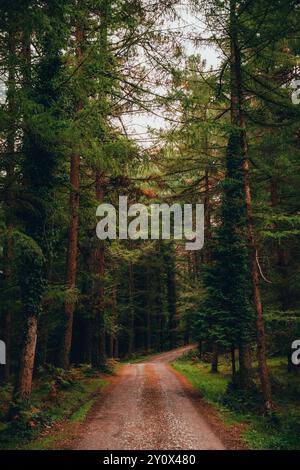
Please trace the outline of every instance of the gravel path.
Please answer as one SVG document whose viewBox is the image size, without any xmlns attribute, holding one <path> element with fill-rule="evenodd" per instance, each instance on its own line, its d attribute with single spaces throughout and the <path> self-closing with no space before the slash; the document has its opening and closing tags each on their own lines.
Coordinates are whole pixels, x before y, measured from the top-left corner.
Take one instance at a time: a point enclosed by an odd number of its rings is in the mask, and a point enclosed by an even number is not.
<svg viewBox="0 0 300 470">
<path fill-rule="evenodd" d="M 224 446 L 213 432 L 189 396 L 188 391 L 167 365 L 192 347 L 184 347 L 155 357 L 142 363 L 125 365 L 119 380 L 112 390 L 96 408 L 76 449 L 81 450 L 187 450 L 224 450 Z"/>
</svg>

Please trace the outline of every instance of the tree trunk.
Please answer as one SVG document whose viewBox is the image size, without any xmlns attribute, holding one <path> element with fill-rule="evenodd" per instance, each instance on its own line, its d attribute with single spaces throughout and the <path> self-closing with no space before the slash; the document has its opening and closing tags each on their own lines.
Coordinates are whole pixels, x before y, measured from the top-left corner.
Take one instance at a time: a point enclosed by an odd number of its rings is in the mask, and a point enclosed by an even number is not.
<svg viewBox="0 0 300 470">
<path fill-rule="evenodd" d="M 96 332 L 94 354 L 94 365 L 100 368 L 105 367 L 106 361 L 106 337 L 104 317 L 104 297 L 105 293 L 104 289 L 105 269 L 105 246 L 104 241 L 97 241 L 97 247 L 94 251 L 94 262 L 96 279 L 94 289 L 94 319 L 96 323 Z M 107 54 L 108 50 L 108 20 L 111 0 L 107 0 L 106 2 L 102 2 L 101 9 L 101 15 L 100 36 L 99 45 L 101 53 L 99 56 L 99 66 L 104 73 L 108 68 Z M 104 191 L 105 173 L 97 169 L 95 173 L 96 184 L 95 187 L 95 193 L 96 199 L 99 204 L 103 202 L 104 196 Z M 102 118 L 106 118 L 105 103 L 107 92 L 107 81 L 104 79 L 99 95 L 99 100 L 103 106 Z"/>
<path fill-rule="evenodd" d="M 67 298 L 65 304 L 65 328 L 62 353 L 62 365 L 64 368 L 68 368 L 70 364 L 70 360 L 72 341 L 74 312 L 75 308 L 75 297 L 74 299 L 76 285 L 77 265 L 78 238 L 79 216 L 79 208 L 80 198 L 79 194 L 80 188 L 80 155 L 75 151 L 71 157 L 70 170 L 70 182 L 71 186 L 70 199 L 70 208 L 71 216 L 68 253 L 66 287 L 67 285 Z M 84 38 L 84 32 L 78 24 L 76 30 L 76 40 L 77 44 L 76 51 L 77 64 L 82 63 L 83 57 L 82 42 Z M 83 102 L 79 99 L 74 107 L 77 114 L 83 107 Z"/>
<path fill-rule="evenodd" d="M 25 344 L 22 355 L 21 359 L 21 363 L 19 377 L 19 396 L 22 400 L 27 399 L 31 392 L 33 372 L 35 355 L 37 338 L 37 320 L 36 316 L 28 317 L 26 328 L 26 333 Z"/>
<path fill-rule="evenodd" d="M 73 326 L 73 322 L 75 306 L 75 297 L 74 299 L 76 285 L 77 263 L 78 236 L 79 218 L 79 198 L 80 176 L 80 155 L 73 155 L 71 158 L 71 192 L 70 199 L 71 221 L 69 240 L 69 244 L 67 270 L 67 299 L 65 303 L 65 314 L 66 320 L 64 341 L 63 348 L 62 364 L 64 368 L 68 368 L 70 364 L 70 359 L 72 340 Z"/>
<path fill-rule="evenodd" d="M 260 288 L 259 281 L 259 272 L 257 262 L 257 245 L 253 223 L 253 215 L 251 191 L 249 175 L 249 165 L 245 115 L 244 112 L 244 100 L 242 84 L 242 74 L 241 51 L 239 46 L 237 16 L 237 0 L 230 0 L 230 23 L 231 51 L 231 116 L 232 124 L 241 129 L 241 148 L 243 163 L 245 200 L 246 207 L 247 227 L 250 251 L 251 269 L 253 292 L 253 297 L 256 313 L 257 345 L 260 381 L 264 400 L 264 408 L 266 413 L 270 413 L 273 407 L 272 400 L 271 388 L 267 363 L 266 341 Z"/>
<path fill-rule="evenodd" d="M 103 241 L 97 240 L 97 246 L 93 252 L 93 260 L 95 279 L 94 285 L 93 316 L 96 325 L 94 337 L 94 345 L 93 362 L 94 366 L 100 368 L 105 366 L 106 360 L 105 334 L 104 317 L 104 295 L 105 293 L 104 288 L 105 266 L 105 246 Z M 103 202 L 104 194 L 104 174 L 100 172 L 96 172 L 96 182 L 95 191 L 96 199 L 99 204 Z"/>
<path fill-rule="evenodd" d="M 211 368 L 211 373 L 218 373 L 218 362 L 219 356 L 218 345 L 214 344 L 216 345 L 213 345 L 213 352 Z"/>
<path fill-rule="evenodd" d="M 11 344 L 12 316 L 9 299 L 11 298 L 11 293 L 10 291 L 12 279 L 12 273 L 11 269 L 13 253 L 13 246 L 12 233 L 13 227 L 10 223 L 7 228 L 7 235 L 5 243 L 4 258 L 5 256 L 4 275 L 4 281 L 6 290 L 7 300 L 9 303 L 4 310 L 4 339 L 6 347 L 6 363 L 4 367 L 4 379 L 8 382 L 10 378 L 11 366 Z"/>
<path fill-rule="evenodd" d="M 18 379 L 18 385 L 16 393 L 21 400 L 27 399 L 31 392 L 36 349 L 37 337 L 37 312 L 31 313 L 26 312 L 25 336 L 24 343 L 21 354 L 20 365 Z M 28 90 L 31 85 L 31 33 L 29 30 L 25 30 L 22 35 L 22 64 L 21 68 L 22 72 L 22 79 L 24 90 Z"/>
<path fill-rule="evenodd" d="M 49 312 L 47 307 L 46 309 L 46 313 L 43 324 L 42 335 L 41 333 L 42 338 L 43 339 L 39 340 L 41 352 L 41 357 L 40 362 L 41 366 L 45 366 L 47 362 L 48 350 L 48 345 L 50 326 L 50 319 L 51 315 L 49 315 Z M 54 263 L 53 254 L 50 254 L 49 259 L 49 263 L 48 267 L 47 278 L 50 285 L 53 281 L 53 265 Z"/>
<path fill-rule="evenodd" d="M 44 327 L 43 338 L 42 342 L 41 355 L 40 364 L 43 368 L 45 366 L 47 362 L 48 353 L 48 349 L 49 329 L 49 320 L 48 315 L 45 320 Z"/>
<path fill-rule="evenodd" d="M 118 336 L 116 336 L 114 344 L 114 356 L 115 358 L 119 358 L 119 341 Z"/>
<path fill-rule="evenodd" d="M 205 264 L 209 264 L 210 260 L 210 251 L 211 229 L 211 210 L 210 191 L 210 187 L 209 174 L 208 170 L 205 170 L 205 195 L 204 199 L 205 219 L 205 247 L 203 253 L 203 260 Z M 208 152 L 208 142 L 206 142 L 207 154 Z"/>
<path fill-rule="evenodd" d="M 244 168 L 244 175 L 245 191 L 247 211 L 247 218 L 248 234 L 251 252 L 251 263 L 252 279 L 254 303 L 256 312 L 257 345 L 258 359 L 260 380 L 264 399 L 264 408 L 266 413 L 271 413 L 273 408 L 271 388 L 267 361 L 266 339 L 260 288 L 259 281 L 259 272 L 257 262 L 257 246 L 253 224 L 253 215 L 251 199 L 251 194 L 249 178 L 249 160 L 247 159 L 245 153 Z M 244 147 L 246 151 L 246 141 Z"/>
<path fill-rule="evenodd" d="M 173 253 L 171 252 L 167 259 L 167 282 L 168 302 L 169 324 L 169 348 L 174 350 L 176 343 L 176 287 L 175 268 L 175 264 L 173 258 Z"/>
<path fill-rule="evenodd" d="M 118 333 L 117 328 L 117 322 L 118 324 L 117 315 L 117 286 L 115 282 L 112 289 L 112 322 L 113 330 L 110 337 L 110 356 L 112 357 L 116 357 L 115 354 L 115 346 Z"/>
<path fill-rule="evenodd" d="M 109 356 L 110 358 L 114 358 L 114 338 L 113 334 L 111 334 L 109 340 Z"/>
<path fill-rule="evenodd" d="M 282 245 L 280 241 L 276 242 L 277 262 L 278 267 L 281 277 L 280 293 L 282 309 L 283 311 L 287 311 L 290 307 L 289 287 L 288 276 L 288 263 L 285 246 Z M 273 208 L 275 209 L 279 206 L 278 185 L 276 178 L 271 178 L 271 203 Z M 276 228 L 280 230 L 280 224 L 275 224 Z"/>
<path fill-rule="evenodd" d="M 94 253 L 94 263 L 96 278 L 94 288 L 93 313 L 93 317 L 95 324 L 94 337 L 93 360 L 94 366 L 100 368 L 106 365 L 106 352 L 105 337 L 106 337 L 104 321 L 104 287 L 105 265 L 105 251 L 103 242 L 99 241 L 99 245 Z"/>
<path fill-rule="evenodd" d="M 4 250 L 4 277 L 5 289 L 7 293 L 7 301 L 11 298 L 12 266 L 13 250 L 13 223 L 12 219 L 13 203 L 13 193 L 12 188 L 14 177 L 14 166 L 16 130 L 15 116 L 16 110 L 16 75 L 15 58 L 16 50 L 15 31 L 10 27 L 8 39 L 9 58 L 8 71 L 7 96 L 9 123 L 9 127 L 7 133 L 6 158 L 6 168 L 7 190 L 5 196 L 5 207 L 7 231 Z M 12 315 L 10 301 L 4 310 L 4 338 L 6 346 L 6 363 L 4 369 L 4 377 L 7 382 L 10 378 L 11 358 L 11 335 Z"/>
<path fill-rule="evenodd" d="M 129 315 L 130 315 L 129 320 L 129 334 L 128 351 L 128 355 L 131 356 L 134 350 L 135 344 L 135 330 L 134 332 L 135 324 L 134 299 L 134 277 L 133 266 L 131 262 L 130 261 L 129 270 L 129 306 L 130 310 Z"/>
<path fill-rule="evenodd" d="M 245 389 L 249 386 L 251 373 L 251 364 L 252 364 L 250 351 L 248 345 L 242 342 L 239 346 L 239 366 L 240 384 L 241 388 Z"/>
<path fill-rule="evenodd" d="M 147 320 L 146 333 L 146 344 L 145 344 L 147 352 L 150 352 L 152 347 L 152 343 L 151 318 L 152 318 L 151 311 L 151 299 L 150 295 L 151 291 L 151 287 L 150 276 L 149 268 L 147 265 L 146 270 L 146 294 L 147 298 L 146 303 L 147 307 L 146 322 Z"/>
<path fill-rule="evenodd" d="M 290 307 L 289 283 L 288 274 L 288 262 L 286 248 L 280 241 L 276 241 L 276 246 L 275 246 L 277 257 L 277 264 L 281 279 L 280 286 L 280 293 L 281 305 L 282 311 L 288 311 Z M 271 204 L 274 209 L 279 206 L 280 202 L 278 191 L 278 183 L 277 179 L 273 177 L 271 180 L 271 189 L 270 187 Z M 292 364 L 291 355 L 291 347 L 292 339 L 286 349 L 287 365 L 287 369 L 289 373 L 298 368 Z M 276 228 L 280 230 L 280 224 L 275 224 Z"/>
<path fill-rule="evenodd" d="M 203 344 L 202 340 L 200 340 L 198 346 L 199 355 L 199 359 L 202 360 L 203 356 Z"/>
</svg>

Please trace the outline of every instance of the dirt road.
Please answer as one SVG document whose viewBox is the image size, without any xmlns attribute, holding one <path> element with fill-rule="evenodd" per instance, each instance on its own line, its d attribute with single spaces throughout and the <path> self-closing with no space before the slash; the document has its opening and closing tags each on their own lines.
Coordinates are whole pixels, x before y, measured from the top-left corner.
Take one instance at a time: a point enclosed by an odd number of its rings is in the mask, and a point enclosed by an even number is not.
<svg viewBox="0 0 300 470">
<path fill-rule="evenodd" d="M 225 450 L 223 445 L 198 410 L 185 387 L 168 365 L 172 361 L 191 348 L 187 347 L 162 354 L 142 363 L 126 365 L 123 369 L 121 377 L 110 393 L 105 396 L 104 400 L 95 410 L 93 415 L 87 425 L 84 435 L 76 446 L 77 450 L 160 450 Z"/>
</svg>

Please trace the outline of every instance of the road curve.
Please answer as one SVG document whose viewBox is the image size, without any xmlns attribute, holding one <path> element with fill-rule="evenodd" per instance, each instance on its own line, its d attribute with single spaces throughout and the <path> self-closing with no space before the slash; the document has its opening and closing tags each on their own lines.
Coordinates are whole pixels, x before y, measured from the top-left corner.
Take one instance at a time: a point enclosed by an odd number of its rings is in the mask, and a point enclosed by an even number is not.
<svg viewBox="0 0 300 470">
<path fill-rule="evenodd" d="M 188 395 L 187 390 L 167 364 L 192 348 L 186 347 L 156 356 L 142 363 L 125 365 L 120 379 L 95 410 L 93 415 L 87 425 L 84 434 L 77 443 L 76 450 L 225 450 L 224 446 L 201 415 Z"/>
</svg>

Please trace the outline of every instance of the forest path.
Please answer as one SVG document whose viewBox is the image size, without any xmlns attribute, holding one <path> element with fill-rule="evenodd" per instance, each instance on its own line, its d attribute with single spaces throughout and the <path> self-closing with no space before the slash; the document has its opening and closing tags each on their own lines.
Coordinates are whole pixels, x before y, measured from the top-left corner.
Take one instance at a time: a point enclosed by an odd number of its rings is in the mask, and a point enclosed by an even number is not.
<svg viewBox="0 0 300 470">
<path fill-rule="evenodd" d="M 190 350 L 193 346 L 188 346 L 155 356 L 142 363 L 125 365 L 122 369 L 120 378 L 110 392 L 106 394 L 94 411 L 86 427 L 75 448 L 79 450 L 185 450 L 225 450 L 224 446 L 214 433 L 196 405 L 194 393 L 178 376 L 168 364 Z"/>
</svg>

